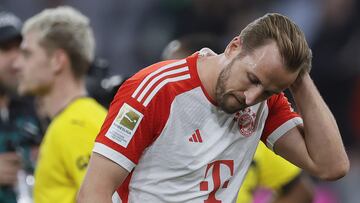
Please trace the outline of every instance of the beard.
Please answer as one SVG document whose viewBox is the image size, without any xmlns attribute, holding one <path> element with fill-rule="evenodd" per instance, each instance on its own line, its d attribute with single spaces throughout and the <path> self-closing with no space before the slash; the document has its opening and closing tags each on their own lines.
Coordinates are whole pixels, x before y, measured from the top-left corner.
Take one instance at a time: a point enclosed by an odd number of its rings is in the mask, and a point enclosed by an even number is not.
<svg viewBox="0 0 360 203">
<path fill-rule="evenodd" d="M 215 89 L 215 96 L 216 102 L 217 102 L 220 109 L 229 114 L 235 113 L 241 110 L 246 108 L 247 106 L 244 100 L 243 99 L 239 99 L 235 94 L 230 91 L 231 92 L 226 92 L 226 82 L 229 81 L 229 78 L 231 74 L 232 67 L 234 63 L 234 59 L 230 64 L 225 67 L 220 73 L 218 78 L 217 81 Z"/>
</svg>

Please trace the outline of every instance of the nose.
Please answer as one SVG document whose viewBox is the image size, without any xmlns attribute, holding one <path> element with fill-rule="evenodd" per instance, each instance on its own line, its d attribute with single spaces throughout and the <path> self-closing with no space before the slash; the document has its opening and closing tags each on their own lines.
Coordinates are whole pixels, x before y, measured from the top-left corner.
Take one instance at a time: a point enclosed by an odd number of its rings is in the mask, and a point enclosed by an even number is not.
<svg viewBox="0 0 360 203">
<path fill-rule="evenodd" d="M 248 106 L 254 105 L 254 104 L 258 103 L 260 99 L 262 94 L 263 94 L 263 88 L 259 86 L 257 86 L 255 87 L 249 88 L 248 90 L 244 92 L 245 97 L 245 101 Z"/>
<path fill-rule="evenodd" d="M 8 58 L 10 63 L 9 65 L 10 71 L 14 73 L 18 71 L 17 70 L 15 66 L 15 63 L 19 54 L 19 50 L 17 48 L 13 48 L 12 51 L 11 49 L 8 55 Z"/>
<path fill-rule="evenodd" d="M 19 53 L 15 58 L 14 60 L 13 67 L 14 70 L 19 71 L 21 67 L 21 62 L 22 64 L 21 60 L 21 56 Z"/>
</svg>

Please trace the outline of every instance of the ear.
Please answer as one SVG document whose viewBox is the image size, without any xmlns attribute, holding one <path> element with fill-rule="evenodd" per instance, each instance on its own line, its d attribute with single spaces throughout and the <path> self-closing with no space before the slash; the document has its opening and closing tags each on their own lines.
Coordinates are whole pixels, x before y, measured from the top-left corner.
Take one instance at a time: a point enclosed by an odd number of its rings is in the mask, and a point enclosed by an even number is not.
<svg viewBox="0 0 360 203">
<path fill-rule="evenodd" d="M 62 72 L 65 67 L 68 66 L 69 62 L 69 60 L 68 56 L 65 51 L 61 49 L 56 49 L 58 50 L 54 50 L 51 57 L 51 67 L 55 74 Z"/>
<path fill-rule="evenodd" d="M 225 56 L 230 58 L 235 56 L 240 52 L 242 45 L 242 44 L 241 40 L 239 36 L 236 37 L 235 36 L 227 46 L 224 52 L 224 54 Z"/>
</svg>

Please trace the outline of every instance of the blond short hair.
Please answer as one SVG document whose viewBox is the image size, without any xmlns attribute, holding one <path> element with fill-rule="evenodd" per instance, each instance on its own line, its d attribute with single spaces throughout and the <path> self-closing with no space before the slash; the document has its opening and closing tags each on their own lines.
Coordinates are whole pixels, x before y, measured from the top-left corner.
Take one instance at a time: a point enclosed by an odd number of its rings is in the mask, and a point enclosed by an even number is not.
<svg viewBox="0 0 360 203">
<path fill-rule="evenodd" d="M 309 72 L 311 69 L 312 52 L 307 43 L 304 34 L 298 26 L 288 18 L 280 14 L 274 13 L 269 13 L 251 23 L 241 31 L 240 36 L 245 52 L 250 52 L 256 48 L 260 47 L 274 40 L 277 44 L 285 66 L 292 72 L 299 71 L 301 74 L 305 72 Z"/>
<path fill-rule="evenodd" d="M 62 49 L 67 53 L 70 60 L 73 73 L 76 78 L 80 78 L 86 74 L 89 67 L 94 58 L 95 42 L 93 31 L 88 18 L 77 10 L 68 6 L 62 6 L 57 8 L 47 9 L 32 17 L 26 21 L 22 30 L 23 34 L 34 31 L 39 35 L 39 43 L 49 53 L 56 49 Z"/>
</svg>

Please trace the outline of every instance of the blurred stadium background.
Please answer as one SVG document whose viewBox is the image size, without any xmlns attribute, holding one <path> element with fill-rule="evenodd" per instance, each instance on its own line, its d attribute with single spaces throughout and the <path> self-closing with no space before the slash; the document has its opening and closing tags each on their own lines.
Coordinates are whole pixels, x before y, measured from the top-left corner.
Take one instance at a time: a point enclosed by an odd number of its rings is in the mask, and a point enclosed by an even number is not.
<svg viewBox="0 0 360 203">
<path fill-rule="evenodd" d="M 172 40 L 191 33 L 209 33 L 218 37 L 223 46 L 250 21 L 268 12 L 277 12 L 287 15 L 297 23 L 303 30 L 313 51 L 313 68 L 311 74 L 324 98 L 327 102 L 335 115 L 351 160 L 351 171 L 345 178 L 336 182 L 318 182 L 318 189 L 335 197 L 334 202 L 359 202 L 360 196 L 360 87 L 360 2 L 356 0 L 101 0 L 0 0 L 0 8 L 13 12 L 24 20 L 46 8 L 61 5 L 70 5 L 80 10 L 91 19 L 91 23 L 94 29 L 97 43 L 97 60 L 90 73 L 89 84 L 92 92 L 100 98 L 104 98 L 104 105 L 111 99 L 102 94 L 102 88 L 112 92 L 114 86 L 140 69 L 159 60 L 166 45 Z M 318 202 L 330 202 L 318 198 Z"/>
</svg>

